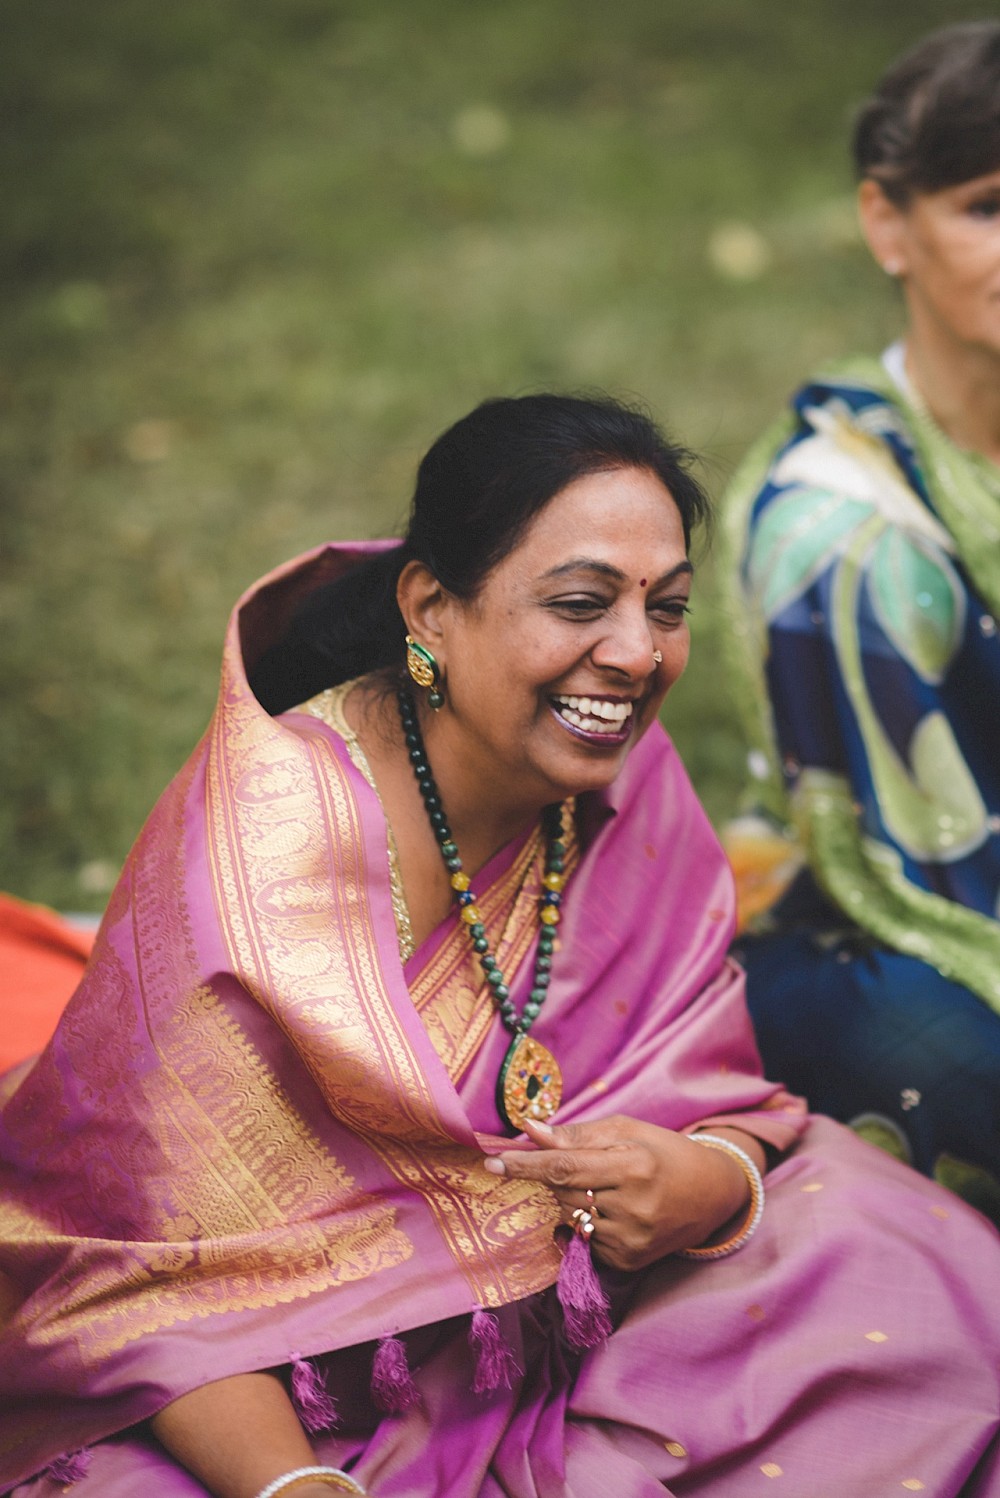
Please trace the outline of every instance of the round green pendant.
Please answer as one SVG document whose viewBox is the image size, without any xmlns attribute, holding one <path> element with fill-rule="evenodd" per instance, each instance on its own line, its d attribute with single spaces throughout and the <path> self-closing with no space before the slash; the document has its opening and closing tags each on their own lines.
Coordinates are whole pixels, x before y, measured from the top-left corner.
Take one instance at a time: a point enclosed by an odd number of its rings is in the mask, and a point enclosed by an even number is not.
<svg viewBox="0 0 1000 1498">
<path fill-rule="evenodd" d="M 520 1034 L 515 1037 L 506 1054 L 498 1076 L 496 1102 L 501 1117 L 516 1131 L 521 1131 L 526 1120 L 545 1122 L 556 1112 L 562 1099 L 563 1081 L 558 1064 L 548 1049 L 528 1034 Z"/>
</svg>

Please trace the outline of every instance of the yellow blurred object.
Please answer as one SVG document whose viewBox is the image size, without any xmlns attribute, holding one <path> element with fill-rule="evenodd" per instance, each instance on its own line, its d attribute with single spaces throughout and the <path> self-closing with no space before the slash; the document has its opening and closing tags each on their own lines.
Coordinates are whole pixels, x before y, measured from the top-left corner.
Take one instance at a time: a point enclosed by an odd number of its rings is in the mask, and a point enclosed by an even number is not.
<svg viewBox="0 0 1000 1498">
<path fill-rule="evenodd" d="M 769 909 L 781 896 L 804 864 L 804 854 L 800 844 L 794 837 L 760 816 L 748 815 L 729 822 L 722 831 L 721 840 L 735 876 L 737 904 L 737 932 L 742 932 L 758 916 Z"/>
</svg>

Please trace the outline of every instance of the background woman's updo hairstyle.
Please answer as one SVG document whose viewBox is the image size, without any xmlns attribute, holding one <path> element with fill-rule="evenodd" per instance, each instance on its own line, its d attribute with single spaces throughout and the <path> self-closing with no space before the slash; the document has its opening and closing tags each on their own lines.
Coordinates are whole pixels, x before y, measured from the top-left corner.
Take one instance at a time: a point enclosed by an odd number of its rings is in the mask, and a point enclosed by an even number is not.
<svg viewBox="0 0 1000 1498">
<path fill-rule="evenodd" d="M 932 192 L 961 184 L 1000 168 L 1000 22 L 986 21 L 952 25 L 932 33 L 890 67 L 856 119 L 853 146 L 858 179 L 873 178 L 897 206 L 905 206 L 914 194 Z"/>
<path fill-rule="evenodd" d="M 423 561 L 448 592 L 464 600 L 473 599 L 492 569 L 514 550 L 532 520 L 553 498 L 575 480 L 594 473 L 638 467 L 658 477 L 677 505 L 687 545 L 695 528 L 709 518 L 709 501 L 689 469 L 690 453 L 670 443 L 647 415 L 613 400 L 540 394 L 486 401 L 439 437 L 420 463 L 407 531 L 401 546 L 378 555 L 310 595 L 283 640 L 269 650 L 251 673 L 251 684 L 261 703 L 272 713 L 284 711 L 331 685 L 384 667 L 404 667 L 406 630 L 395 599 L 400 570 L 411 560 Z"/>
</svg>

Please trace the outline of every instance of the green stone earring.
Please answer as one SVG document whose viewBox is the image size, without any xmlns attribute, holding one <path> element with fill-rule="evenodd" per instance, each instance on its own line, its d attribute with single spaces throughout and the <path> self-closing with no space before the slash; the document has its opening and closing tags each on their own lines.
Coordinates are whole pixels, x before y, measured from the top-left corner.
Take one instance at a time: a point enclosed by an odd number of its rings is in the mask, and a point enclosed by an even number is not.
<svg viewBox="0 0 1000 1498">
<path fill-rule="evenodd" d="M 406 640 L 406 664 L 409 675 L 416 684 L 427 689 L 427 703 L 436 712 L 444 705 L 444 696 L 441 686 L 441 673 L 437 662 L 431 651 L 407 635 Z"/>
</svg>

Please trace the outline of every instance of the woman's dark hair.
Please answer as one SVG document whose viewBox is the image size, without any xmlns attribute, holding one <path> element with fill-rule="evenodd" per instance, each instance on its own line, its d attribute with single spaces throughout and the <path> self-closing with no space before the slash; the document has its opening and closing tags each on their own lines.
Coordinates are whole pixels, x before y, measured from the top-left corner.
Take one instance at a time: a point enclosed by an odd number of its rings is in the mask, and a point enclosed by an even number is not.
<svg viewBox="0 0 1000 1498">
<path fill-rule="evenodd" d="M 1000 168 L 1000 22 L 986 21 L 955 24 L 931 33 L 890 67 L 856 117 L 853 146 L 858 179 L 873 178 L 896 205 L 904 206 L 914 194 L 955 186 Z"/>
<path fill-rule="evenodd" d="M 254 691 L 268 711 L 279 712 L 340 681 L 381 668 L 403 665 L 405 628 L 396 601 L 396 586 L 403 567 L 413 559 L 424 562 L 447 591 L 461 599 L 473 599 L 492 569 L 514 550 L 534 517 L 571 482 L 589 474 L 629 468 L 644 469 L 660 480 L 678 508 L 687 545 L 695 528 L 710 517 L 706 494 L 689 470 L 690 454 L 669 442 L 648 415 L 613 400 L 539 394 L 484 402 L 439 437 L 420 463 L 407 531 L 401 546 L 378 555 L 310 595 L 294 619 L 288 635 L 269 650 L 250 674 Z"/>
</svg>

